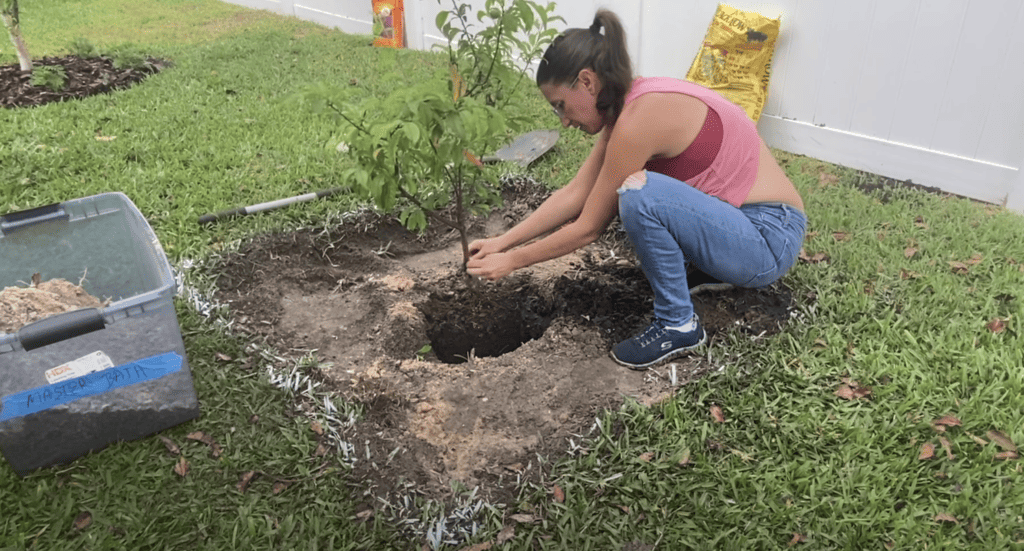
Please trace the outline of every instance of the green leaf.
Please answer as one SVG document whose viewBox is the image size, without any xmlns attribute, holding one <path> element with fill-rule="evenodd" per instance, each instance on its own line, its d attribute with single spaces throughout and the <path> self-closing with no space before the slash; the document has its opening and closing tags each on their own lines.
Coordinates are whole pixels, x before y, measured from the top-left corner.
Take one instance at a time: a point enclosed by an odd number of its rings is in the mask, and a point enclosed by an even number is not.
<svg viewBox="0 0 1024 551">
<path fill-rule="evenodd" d="M 437 14 L 435 20 L 435 24 L 438 29 L 442 29 L 446 24 L 447 20 L 450 15 L 449 11 L 442 11 Z"/>
</svg>

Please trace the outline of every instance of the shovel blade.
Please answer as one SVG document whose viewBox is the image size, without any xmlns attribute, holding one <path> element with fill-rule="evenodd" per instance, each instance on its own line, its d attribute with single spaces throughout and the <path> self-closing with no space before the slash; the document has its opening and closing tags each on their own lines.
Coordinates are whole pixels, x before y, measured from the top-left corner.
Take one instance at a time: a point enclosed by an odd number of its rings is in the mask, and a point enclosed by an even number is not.
<svg viewBox="0 0 1024 551">
<path fill-rule="evenodd" d="M 558 130 L 536 130 L 520 136 L 508 145 L 498 150 L 493 156 L 485 157 L 483 161 L 505 161 L 514 162 L 525 168 L 535 160 L 551 149 L 558 140 L 559 134 Z"/>
</svg>

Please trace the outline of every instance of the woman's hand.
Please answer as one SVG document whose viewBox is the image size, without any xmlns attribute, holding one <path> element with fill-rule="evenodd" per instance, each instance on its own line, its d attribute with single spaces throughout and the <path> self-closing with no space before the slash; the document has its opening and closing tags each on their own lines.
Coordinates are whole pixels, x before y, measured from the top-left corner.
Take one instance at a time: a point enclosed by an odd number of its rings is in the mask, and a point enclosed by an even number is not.
<svg viewBox="0 0 1024 551">
<path fill-rule="evenodd" d="M 471 257 L 475 259 L 482 259 L 491 254 L 502 252 L 502 249 L 498 242 L 497 236 L 492 238 L 488 238 L 476 240 L 470 243 L 468 247 Z"/>
<path fill-rule="evenodd" d="M 476 254 L 467 262 L 467 271 L 470 275 L 483 278 L 492 281 L 496 281 L 509 274 L 517 268 L 510 253 L 496 252 L 485 255 Z"/>
</svg>

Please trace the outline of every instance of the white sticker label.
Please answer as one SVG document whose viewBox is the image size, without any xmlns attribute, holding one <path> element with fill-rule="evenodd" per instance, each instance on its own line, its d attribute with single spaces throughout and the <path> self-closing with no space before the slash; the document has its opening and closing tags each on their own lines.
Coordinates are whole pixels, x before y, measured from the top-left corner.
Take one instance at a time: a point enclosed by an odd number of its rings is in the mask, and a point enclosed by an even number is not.
<svg viewBox="0 0 1024 551">
<path fill-rule="evenodd" d="M 95 352 L 46 371 L 45 375 L 49 384 L 52 384 L 92 373 L 113 367 L 114 365 L 108 356 L 102 351 Z"/>
</svg>

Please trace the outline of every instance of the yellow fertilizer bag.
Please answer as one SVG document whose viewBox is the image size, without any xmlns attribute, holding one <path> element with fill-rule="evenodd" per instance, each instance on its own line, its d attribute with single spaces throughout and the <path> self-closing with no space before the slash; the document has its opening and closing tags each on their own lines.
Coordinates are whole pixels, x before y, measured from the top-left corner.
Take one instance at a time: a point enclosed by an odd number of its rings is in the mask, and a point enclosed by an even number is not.
<svg viewBox="0 0 1024 551">
<path fill-rule="evenodd" d="M 714 90 L 742 108 L 755 122 L 759 119 L 767 98 L 771 62 L 780 27 L 780 20 L 768 18 L 757 13 L 741 11 L 723 4 L 719 4 L 702 46 L 687 74 L 687 80 Z"/>
<path fill-rule="evenodd" d="M 372 0 L 374 47 L 404 48 L 404 9 L 403 0 Z"/>
</svg>

